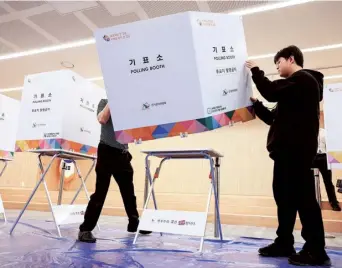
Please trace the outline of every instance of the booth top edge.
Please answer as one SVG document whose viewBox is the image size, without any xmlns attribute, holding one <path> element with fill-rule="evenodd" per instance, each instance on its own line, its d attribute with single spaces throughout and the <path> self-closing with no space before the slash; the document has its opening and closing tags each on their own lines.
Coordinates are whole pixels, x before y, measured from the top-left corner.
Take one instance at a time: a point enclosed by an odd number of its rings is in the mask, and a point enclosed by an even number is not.
<svg viewBox="0 0 342 268">
<path fill-rule="evenodd" d="M 224 155 L 213 149 L 209 148 L 200 148 L 196 149 L 173 149 L 153 150 L 145 150 L 141 151 L 142 153 L 157 156 L 167 156 L 165 155 L 177 157 L 182 156 L 198 156 L 202 154 L 206 154 L 212 157 L 224 157 Z"/>
</svg>

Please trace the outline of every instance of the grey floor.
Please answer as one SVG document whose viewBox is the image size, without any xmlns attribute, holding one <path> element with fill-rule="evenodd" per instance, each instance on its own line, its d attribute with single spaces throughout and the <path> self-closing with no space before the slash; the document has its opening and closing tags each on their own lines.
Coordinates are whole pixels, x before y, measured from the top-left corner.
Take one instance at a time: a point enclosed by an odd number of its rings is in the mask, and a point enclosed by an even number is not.
<svg viewBox="0 0 342 268">
<path fill-rule="evenodd" d="M 226 238 L 249 237 L 257 238 L 274 239 L 276 230 L 274 228 L 258 227 L 251 226 L 233 225 L 222 225 L 223 234 Z M 112 223 L 116 228 L 120 228 L 124 231 L 126 230 L 127 218 L 123 217 L 111 216 L 107 216 L 103 215 L 100 218 L 99 224 L 104 223 L 108 224 Z M 43 220 L 52 219 L 50 212 L 26 211 L 22 217 L 21 221 L 25 221 L 25 219 L 39 220 Z M 342 233 L 326 233 L 326 245 L 332 247 L 342 247 Z M 20 211 L 18 210 L 6 210 L 6 215 L 8 219 L 14 220 L 18 215 Z M 208 238 L 214 237 L 214 231 L 213 224 L 207 224 L 207 230 L 206 234 Z M 304 242 L 300 235 L 300 231 L 295 230 L 294 234 L 296 241 L 302 243 Z"/>
</svg>

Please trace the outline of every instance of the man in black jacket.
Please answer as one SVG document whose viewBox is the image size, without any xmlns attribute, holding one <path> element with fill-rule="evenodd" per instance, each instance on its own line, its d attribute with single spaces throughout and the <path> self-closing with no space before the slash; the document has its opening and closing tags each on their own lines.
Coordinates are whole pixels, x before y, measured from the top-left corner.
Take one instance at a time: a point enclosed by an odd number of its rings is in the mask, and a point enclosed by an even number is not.
<svg viewBox="0 0 342 268">
<path fill-rule="evenodd" d="M 251 69 L 253 81 L 261 94 L 267 101 L 277 103 L 276 107 L 272 110 L 267 109 L 261 102 L 256 99 L 252 98 L 257 116 L 263 121 L 270 126 L 267 142 L 267 148 L 271 157 L 274 161 L 273 190 L 275 201 L 277 205 L 278 221 L 277 237 L 272 245 L 259 249 L 260 255 L 270 257 L 289 257 L 289 263 L 297 265 L 331 265 L 330 260 L 325 251 L 325 237 L 321 211 L 315 196 L 314 176 L 311 167 L 317 151 L 319 127 L 319 103 L 322 99 L 323 93 L 323 74 L 315 71 L 303 69 L 303 55 L 299 48 L 291 46 L 279 51 L 274 58 L 274 62 L 281 77 L 286 78 L 271 82 L 253 61 L 246 61 L 246 67 Z M 296 219 L 297 210 L 302 224 L 302 236 L 306 242 L 302 250 L 297 255 L 294 248 L 293 231 Z"/>
</svg>

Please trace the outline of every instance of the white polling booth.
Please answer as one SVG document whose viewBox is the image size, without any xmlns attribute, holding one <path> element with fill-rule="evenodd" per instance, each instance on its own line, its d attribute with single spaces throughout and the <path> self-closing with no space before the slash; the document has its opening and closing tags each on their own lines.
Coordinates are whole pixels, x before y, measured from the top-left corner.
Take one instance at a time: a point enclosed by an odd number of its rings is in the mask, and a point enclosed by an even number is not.
<svg viewBox="0 0 342 268">
<path fill-rule="evenodd" d="M 0 95 L 0 162 L 4 165 L 0 167 L 0 178 L 4 172 L 7 166 L 7 161 L 12 161 L 14 157 L 16 137 L 18 125 L 18 121 L 20 105 L 19 101 L 1 94 Z M 0 214 L 3 214 L 6 222 L 5 211 L 3 205 L 2 199 L 0 194 Z"/>
<path fill-rule="evenodd" d="M 342 169 L 342 126 L 340 116 L 342 113 L 342 83 L 337 84 L 329 84 L 325 86 L 324 91 L 324 118 L 326 133 L 326 148 L 327 152 L 328 166 L 333 169 Z"/>
<path fill-rule="evenodd" d="M 9 160 L 13 160 L 14 156 L 15 149 L 16 137 L 18 125 L 18 121 L 20 106 L 20 102 L 17 100 L 4 95 L 0 94 L 0 151 L 0 159 Z"/>
<path fill-rule="evenodd" d="M 326 147 L 328 166 L 329 169 L 342 169 L 342 127 L 340 117 L 339 115 L 342 113 L 342 83 L 337 84 L 329 84 L 324 87 L 323 97 L 324 101 L 323 109 L 324 113 L 324 119 L 326 134 Z M 320 196 L 319 177 L 319 171 L 315 168 L 316 186 L 316 190 L 319 200 L 321 200 Z"/>
<path fill-rule="evenodd" d="M 189 134 L 207 131 L 230 125 L 234 122 L 251 120 L 255 118 L 251 105 L 252 87 L 250 72 L 245 68 L 247 54 L 242 17 L 223 14 L 187 12 L 97 30 L 95 34 L 97 47 L 106 88 L 116 139 L 123 143 L 128 143 L 170 137 L 179 135 L 185 137 Z M 201 237 L 200 251 L 202 249 L 212 190 L 215 198 L 215 236 L 222 238 L 222 234 L 219 216 L 218 188 L 220 160 L 223 155 L 210 148 L 194 148 L 187 150 L 156 150 L 144 151 L 147 175 L 151 187 L 146 200 L 139 227 L 150 231 L 192 235 Z M 211 184 L 209 186 L 208 202 L 204 212 L 190 212 L 158 211 L 154 189 L 154 184 L 159 175 L 163 163 L 170 159 L 190 159 L 209 159 Z M 152 156 L 162 160 L 153 177 L 149 168 L 149 160 Z M 152 196 L 155 210 L 148 210 L 147 205 Z M 137 239 L 137 232 L 134 243 Z"/>
<path fill-rule="evenodd" d="M 253 95 L 249 69 L 244 68 L 247 55 L 242 17 L 222 14 L 189 12 L 126 24 L 98 30 L 95 35 L 98 52 L 107 92 L 108 99 L 117 140 L 126 143 L 136 140 L 148 140 L 179 135 L 185 132 L 190 134 L 215 129 L 227 125 L 232 121 L 246 121 L 254 118 L 250 108 L 251 104 L 249 97 Z"/>
<path fill-rule="evenodd" d="M 30 152 L 38 154 L 39 166 L 42 175 L 25 206 L 12 228 L 11 234 L 41 183 L 44 185 L 53 217 L 59 236 L 61 236 L 59 225 L 83 222 L 83 216 L 87 205 L 72 205 L 83 186 L 89 201 L 89 195 L 85 185 L 85 181 L 95 165 L 97 148 L 100 136 L 100 125 L 97 120 L 97 106 L 101 99 L 106 97 L 105 91 L 100 87 L 69 70 L 59 71 L 28 75 L 25 79 L 21 103 L 16 149 L 19 152 Z M 62 171 L 59 193 L 58 204 L 53 206 L 44 178 L 52 163 L 57 158 L 72 160 L 81 182 L 81 186 L 70 205 L 61 205 L 64 177 Z M 94 161 L 84 180 L 75 160 L 86 160 L 86 159 Z M 44 168 L 41 160 L 41 156 L 50 156 L 52 161 Z"/>
<path fill-rule="evenodd" d="M 85 79 L 73 72 L 68 70 L 50 72 L 26 76 L 25 80 L 22 97 L 20 113 L 20 121 L 17 139 L 17 151 L 40 151 L 42 150 L 71 152 L 80 155 L 96 156 L 96 149 L 99 141 L 100 133 L 100 126 L 97 121 L 96 113 L 98 104 L 101 98 L 106 98 L 105 91 L 100 87 Z"/>
</svg>

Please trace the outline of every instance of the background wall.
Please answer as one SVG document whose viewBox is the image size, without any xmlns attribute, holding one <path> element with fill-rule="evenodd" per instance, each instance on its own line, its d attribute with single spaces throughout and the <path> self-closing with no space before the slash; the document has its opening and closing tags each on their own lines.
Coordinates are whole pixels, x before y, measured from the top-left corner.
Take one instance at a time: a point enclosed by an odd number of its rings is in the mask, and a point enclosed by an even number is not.
<svg viewBox="0 0 342 268">
<path fill-rule="evenodd" d="M 144 164 L 144 154 L 140 153 L 140 150 L 176 148 L 213 148 L 224 154 L 221 171 L 221 195 L 242 195 L 271 196 L 271 190 L 270 186 L 272 173 L 272 162 L 268 157 L 265 147 L 268 128 L 257 119 L 252 122 L 237 124 L 232 127 L 225 127 L 212 132 L 190 135 L 186 138 L 177 137 L 146 142 L 139 145 L 131 144 L 130 151 L 133 156 L 132 164 L 135 170 L 135 185 L 137 193 L 143 191 L 145 173 Z M 209 167 L 208 161 L 200 160 L 179 161 L 174 160 L 165 164 L 162 171 L 160 182 L 157 186 L 158 193 L 201 194 L 207 194 Z M 10 163 L 6 172 L 0 182 L 1 187 L 13 187 L 32 188 L 36 182 L 38 174 L 37 159 L 35 154 L 23 153 L 16 153 L 14 162 Z M 59 163 L 56 161 L 48 175 L 47 179 L 53 191 L 58 184 L 52 182 L 59 180 L 58 175 Z M 88 182 L 88 190 L 94 190 L 95 182 L 95 175 L 93 171 Z M 78 161 L 84 174 L 90 163 L 86 161 Z M 159 159 L 152 159 L 152 171 L 154 171 Z M 77 178 L 70 184 L 78 188 L 79 182 Z M 49 159 L 45 158 L 43 162 L 47 163 Z"/>
<path fill-rule="evenodd" d="M 226 223 L 265 226 L 277 226 L 276 211 L 272 193 L 272 173 L 273 163 L 269 158 L 265 146 L 268 129 L 259 119 L 245 123 L 237 124 L 232 127 L 225 127 L 211 132 L 191 135 L 186 138 L 177 137 L 147 142 L 137 145 L 131 145 L 130 150 L 133 156 L 132 164 L 135 170 L 134 180 L 139 209 L 143 204 L 143 196 L 145 175 L 144 156 L 140 151 L 150 149 L 201 148 L 213 148 L 224 154 L 221 170 L 221 206 L 222 220 Z M 193 210 L 204 210 L 209 184 L 209 163 L 204 160 L 173 160 L 164 164 L 156 186 L 157 200 L 160 209 Z M 39 174 L 36 155 L 25 153 L 17 153 L 13 162 L 9 164 L 8 168 L 0 182 L 0 191 L 6 208 L 21 208 L 37 181 Z M 113 179 L 103 213 L 113 215 L 125 215 L 120 194 L 116 184 Z M 56 202 L 59 183 L 59 162 L 55 162 L 47 176 L 48 186 L 52 193 L 52 199 Z M 323 211 L 325 223 L 331 231 L 342 231 L 342 214 L 327 210 Z M 64 188 L 63 203 L 71 202 L 74 192 L 80 185 L 79 179 L 76 177 L 67 183 Z M 47 201 L 42 186 L 33 201 L 29 209 L 48 210 Z M 93 193 L 95 185 L 95 175 L 93 171 L 87 183 L 88 190 Z M 84 176 L 91 165 L 90 161 L 79 161 L 81 171 Z M 151 164 L 153 173 L 160 160 L 152 158 Z M 83 191 L 77 202 L 82 203 L 87 203 Z M 342 172 L 334 172 L 334 185 L 338 176 L 342 176 Z M 323 200 L 326 200 L 326 192 L 321 181 Z M 342 195 L 337 194 L 340 201 Z M 330 209 L 325 203 L 324 208 Z M 213 205 L 210 210 L 213 212 Z M 44 159 L 46 164 L 48 159 Z"/>
</svg>

